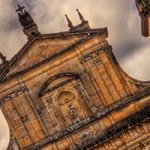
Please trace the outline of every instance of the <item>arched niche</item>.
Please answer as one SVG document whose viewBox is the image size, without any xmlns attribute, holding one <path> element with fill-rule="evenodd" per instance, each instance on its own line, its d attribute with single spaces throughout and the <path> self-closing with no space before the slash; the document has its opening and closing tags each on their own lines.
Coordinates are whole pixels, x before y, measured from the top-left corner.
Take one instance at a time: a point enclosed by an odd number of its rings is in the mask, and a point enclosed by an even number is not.
<svg viewBox="0 0 150 150">
<path fill-rule="evenodd" d="M 76 99 L 76 97 L 72 92 L 68 91 L 63 91 L 58 95 L 57 99 L 57 103 L 59 106 L 66 105 L 70 103 L 75 99 Z"/>
<path fill-rule="evenodd" d="M 44 84 L 41 89 L 39 95 L 44 103 L 51 117 L 52 123 L 58 130 L 63 130 L 70 126 L 79 122 L 89 116 L 89 111 L 85 107 L 89 108 L 86 95 L 82 86 L 82 91 L 81 88 L 82 84 L 80 80 L 79 75 L 71 73 L 63 73 L 50 77 Z M 78 86 L 78 90 L 76 89 Z"/>
<path fill-rule="evenodd" d="M 73 125 L 71 124 L 76 124 L 78 122 L 83 118 L 85 117 L 84 114 L 83 110 L 82 112 L 82 107 L 80 105 L 80 103 L 79 103 L 77 94 L 72 90 L 74 89 L 69 88 L 67 89 L 65 88 L 60 91 L 56 91 L 58 92 L 54 97 L 53 101 L 56 107 L 59 112 L 59 114 L 63 117 L 64 123 L 68 126 Z"/>
</svg>

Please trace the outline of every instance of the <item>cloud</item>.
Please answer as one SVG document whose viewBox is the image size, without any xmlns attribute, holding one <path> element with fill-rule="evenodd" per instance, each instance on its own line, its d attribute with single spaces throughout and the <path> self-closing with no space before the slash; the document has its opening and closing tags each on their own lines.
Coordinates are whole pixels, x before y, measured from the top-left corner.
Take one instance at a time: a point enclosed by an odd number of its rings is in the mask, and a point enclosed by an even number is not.
<svg viewBox="0 0 150 150">
<path fill-rule="evenodd" d="M 150 52 L 149 51 L 150 45 L 149 44 L 145 44 L 144 46 L 137 48 L 138 53 L 134 53 L 136 54 L 132 55 L 132 59 L 129 57 L 127 58 L 123 61 L 124 67 L 125 72 L 131 76 L 137 79 L 141 78 L 142 79 L 146 79 L 150 80 L 150 71 L 148 64 L 149 66 L 149 57 L 150 59 L 149 54 Z M 130 70 L 127 68 L 131 68 Z"/>
<path fill-rule="evenodd" d="M 67 14 L 72 21 L 75 26 L 80 23 L 76 10 L 76 8 L 80 8 L 79 9 L 86 19 L 88 19 L 91 26 L 91 28 L 99 28 L 107 26 L 108 27 L 109 35 L 108 42 L 113 46 L 113 50 L 122 67 L 126 72 L 132 76 L 142 80 L 146 80 L 150 79 L 150 72 L 149 65 L 150 61 L 149 56 L 150 38 L 145 38 L 141 36 L 141 29 L 140 18 L 138 14 L 137 10 L 135 6 L 135 0 L 114 0 L 116 1 L 108 0 L 58 0 L 33 0 L 35 1 L 27 0 L 0 0 L 0 7 L 1 11 L 0 16 L 0 49 L 3 54 L 7 56 L 7 59 L 10 59 L 13 55 L 17 53 L 25 43 L 27 41 L 26 37 L 23 33 L 22 28 L 18 20 L 18 16 L 15 11 L 18 4 L 26 6 L 26 10 L 30 12 L 31 15 L 37 24 L 41 33 L 50 33 L 64 31 L 68 31 L 67 23 L 64 15 Z M 5 139 L 6 135 L 2 127 L 4 123 L 1 123 L 0 128 L 0 146 L 7 143 Z M 0 120 L 3 122 L 3 119 Z"/>
<path fill-rule="evenodd" d="M 9 140 L 9 133 L 8 126 L 1 111 L 0 112 L 0 150 L 5 150 L 7 147 Z"/>
</svg>

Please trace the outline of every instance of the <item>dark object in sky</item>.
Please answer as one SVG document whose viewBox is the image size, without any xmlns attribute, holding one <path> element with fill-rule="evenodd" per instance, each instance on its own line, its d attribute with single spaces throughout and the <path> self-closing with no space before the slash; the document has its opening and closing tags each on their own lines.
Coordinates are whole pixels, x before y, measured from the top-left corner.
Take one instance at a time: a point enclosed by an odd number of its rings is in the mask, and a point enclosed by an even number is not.
<svg viewBox="0 0 150 150">
<path fill-rule="evenodd" d="M 139 15 L 141 16 L 142 35 L 146 37 L 150 36 L 150 0 L 136 0 L 136 4 L 139 11 Z"/>
<path fill-rule="evenodd" d="M 34 21 L 30 15 L 25 9 L 24 11 L 25 7 L 24 6 L 20 7 L 22 6 L 18 5 L 18 9 L 15 11 L 18 12 L 18 15 L 20 23 L 23 27 L 23 30 L 26 35 L 27 35 L 28 39 L 29 39 L 34 36 L 40 34 L 39 30 L 38 32 L 38 28 L 36 24 L 35 22 L 34 24 Z"/>
</svg>

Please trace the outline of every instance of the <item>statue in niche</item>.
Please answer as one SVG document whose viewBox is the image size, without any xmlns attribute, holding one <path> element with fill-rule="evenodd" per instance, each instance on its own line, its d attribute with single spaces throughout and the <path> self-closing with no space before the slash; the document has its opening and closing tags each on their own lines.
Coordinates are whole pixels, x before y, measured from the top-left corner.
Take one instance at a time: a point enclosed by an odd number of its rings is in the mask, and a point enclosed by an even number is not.
<svg viewBox="0 0 150 150">
<path fill-rule="evenodd" d="M 76 98 L 76 97 L 72 92 L 68 91 L 62 91 L 64 92 L 60 93 L 57 99 L 57 103 L 60 107 L 61 111 L 64 116 L 61 117 L 64 117 L 66 121 L 70 124 L 71 123 L 75 124 L 79 122 L 80 120 L 77 114 L 75 106 L 76 106 L 75 103 L 77 103 Z"/>
<path fill-rule="evenodd" d="M 79 122 L 80 120 L 80 119 L 77 115 L 74 107 L 70 104 L 69 104 L 68 108 L 73 121 L 73 124 L 75 124 Z"/>
<path fill-rule="evenodd" d="M 74 119 L 78 116 L 77 115 L 74 108 L 70 103 L 68 107 L 68 108 L 71 116 L 73 120 Z"/>
</svg>

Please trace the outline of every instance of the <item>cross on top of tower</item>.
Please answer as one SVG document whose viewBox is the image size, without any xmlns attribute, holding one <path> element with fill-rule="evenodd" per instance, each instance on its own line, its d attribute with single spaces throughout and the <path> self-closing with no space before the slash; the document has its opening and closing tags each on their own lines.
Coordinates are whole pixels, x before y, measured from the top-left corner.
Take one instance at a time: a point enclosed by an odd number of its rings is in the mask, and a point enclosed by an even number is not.
<svg viewBox="0 0 150 150">
<path fill-rule="evenodd" d="M 23 6 L 18 5 L 18 9 L 15 11 L 20 13 L 23 14 L 23 10 L 26 8 Z"/>
</svg>

